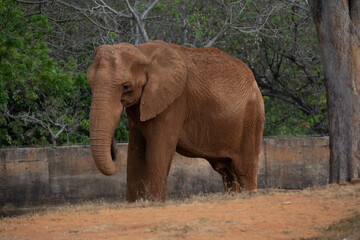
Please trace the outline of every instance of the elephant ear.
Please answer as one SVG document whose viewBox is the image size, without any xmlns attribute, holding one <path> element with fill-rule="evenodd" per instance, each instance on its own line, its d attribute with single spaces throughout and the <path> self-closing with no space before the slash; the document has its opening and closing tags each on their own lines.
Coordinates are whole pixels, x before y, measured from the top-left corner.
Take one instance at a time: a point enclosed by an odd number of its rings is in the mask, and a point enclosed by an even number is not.
<svg viewBox="0 0 360 240">
<path fill-rule="evenodd" d="M 148 60 L 147 81 L 143 89 L 140 105 L 140 121 L 146 121 L 156 116 L 162 112 L 181 95 L 185 88 L 187 76 L 186 66 L 180 55 L 166 43 L 159 41 L 153 41 L 136 46 L 141 50 Z"/>
</svg>

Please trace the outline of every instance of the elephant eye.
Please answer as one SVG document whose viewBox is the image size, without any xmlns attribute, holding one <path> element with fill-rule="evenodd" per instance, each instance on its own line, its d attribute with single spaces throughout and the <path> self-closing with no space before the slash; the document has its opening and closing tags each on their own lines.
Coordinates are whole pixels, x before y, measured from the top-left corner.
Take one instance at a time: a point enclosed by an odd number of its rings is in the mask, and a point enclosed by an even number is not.
<svg viewBox="0 0 360 240">
<path fill-rule="evenodd" d="M 123 94 L 124 93 L 131 91 L 132 86 L 131 83 L 126 83 L 122 86 L 123 90 Z"/>
</svg>

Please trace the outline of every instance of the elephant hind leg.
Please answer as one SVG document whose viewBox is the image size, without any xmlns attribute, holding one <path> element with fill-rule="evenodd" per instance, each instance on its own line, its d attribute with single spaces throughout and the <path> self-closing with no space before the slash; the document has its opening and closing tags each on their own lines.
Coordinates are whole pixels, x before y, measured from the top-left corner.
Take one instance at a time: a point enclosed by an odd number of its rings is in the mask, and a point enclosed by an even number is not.
<svg viewBox="0 0 360 240">
<path fill-rule="evenodd" d="M 248 160 L 249 161 L 244 161 L 245 158 L 237 157 L 239 158 L 234 158 L 233 162 L 234 170 L 236 174 L 240 187 L 241 191 L 243 189 L 247 191 L 253 191 L 257 189 L 257 180 L 258 160 L 258 156 L 254 155 L 257 156 L 246 160 Z"/>
<path fill-rule="evenodd" d="M 245 189 L 247 191 L 255 191 L 257 188 L 257 174 L 240 174 L 242 173 L 238 174 L 238 180 L 241 189 Z"/>
<path fill-rule="evenodd" d="M 234 192 L 239 193 L 240 191 L 240 184 L 239 184 L 235 169 L 231 159 L 227 158 L 225 159 L 208 159 L 209 162 L 215 171 L 217 171 L 221 176 L 223 181 L 224 187 L 225 192 Z"/>
</svg>

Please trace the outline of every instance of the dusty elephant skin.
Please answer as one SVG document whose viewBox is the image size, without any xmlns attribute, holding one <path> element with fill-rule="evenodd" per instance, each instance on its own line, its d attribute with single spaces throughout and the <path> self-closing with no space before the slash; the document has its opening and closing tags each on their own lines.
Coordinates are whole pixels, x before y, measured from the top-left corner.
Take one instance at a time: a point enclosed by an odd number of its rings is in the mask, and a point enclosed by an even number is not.
<svg viewBox="0 0 360 240">
<path fill-rule="evenodd" d="M 92 99 L 90 115 L 90 134 L 92 155 L 98 168 L 103 174 L 110 175 L 116 171 L 115 159 L 116 152 L 112 150 L 114 144 L 113 133 L 119 121 L 123 107 L 125 107 L 129 122 L 129 138 L 127 172 L 127 201 L 134 201 L 147 197 L 153 200 L 165 201 L 166 182 L 172 159 L 175 151 L 188 157 L 199 157 L 207 159 L 211 165 L 223 178 L 225 191 L 255 190 L 257 186 L 257 171 L 264 121 L 264 107 L 262 97 L 251 70 L 242 62 L 215 48 L 192 49 L 159 41 L 153 41 L 135 46 L 124 43 L 111 46 L 101 46 L 96 49 L 94 61 L 86 74 L 92 91 Z"/>
</svg>

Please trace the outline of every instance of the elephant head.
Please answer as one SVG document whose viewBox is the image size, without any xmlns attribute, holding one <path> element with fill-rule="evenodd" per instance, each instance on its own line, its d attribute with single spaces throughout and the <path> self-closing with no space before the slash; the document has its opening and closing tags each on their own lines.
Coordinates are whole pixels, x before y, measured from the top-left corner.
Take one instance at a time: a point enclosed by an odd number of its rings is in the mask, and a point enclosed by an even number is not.
<svg viewBox="0 0 360 240">
<path fill-rule="evenodd" d="M 116 166 L 114 163 L 116 157 L 115 144 L 114 138 L 112 137 L 120 118 L 123 108 L 139 105 L 140 112 L 139 117 L 139 121 L 146 121 L 152 119 L 165 110 L 173 101 L 179 97 L 185 88 L 186 78 L 186 68 L 184 62 L 177 52 L 171 48 L 168 44 L 160 41 L 154 41 L 135 46 L 124 43 L 110 46 L 106 45 L 98 47 L 95 52 L 95 58 L 87 73 L 87 80 L 91 88 L 92 98 L 89 126 L 90 124 L 90 138 L 92 154 L 97 167 L 103 174 L 110 175 L 116 172 Z"/>
</svg>

